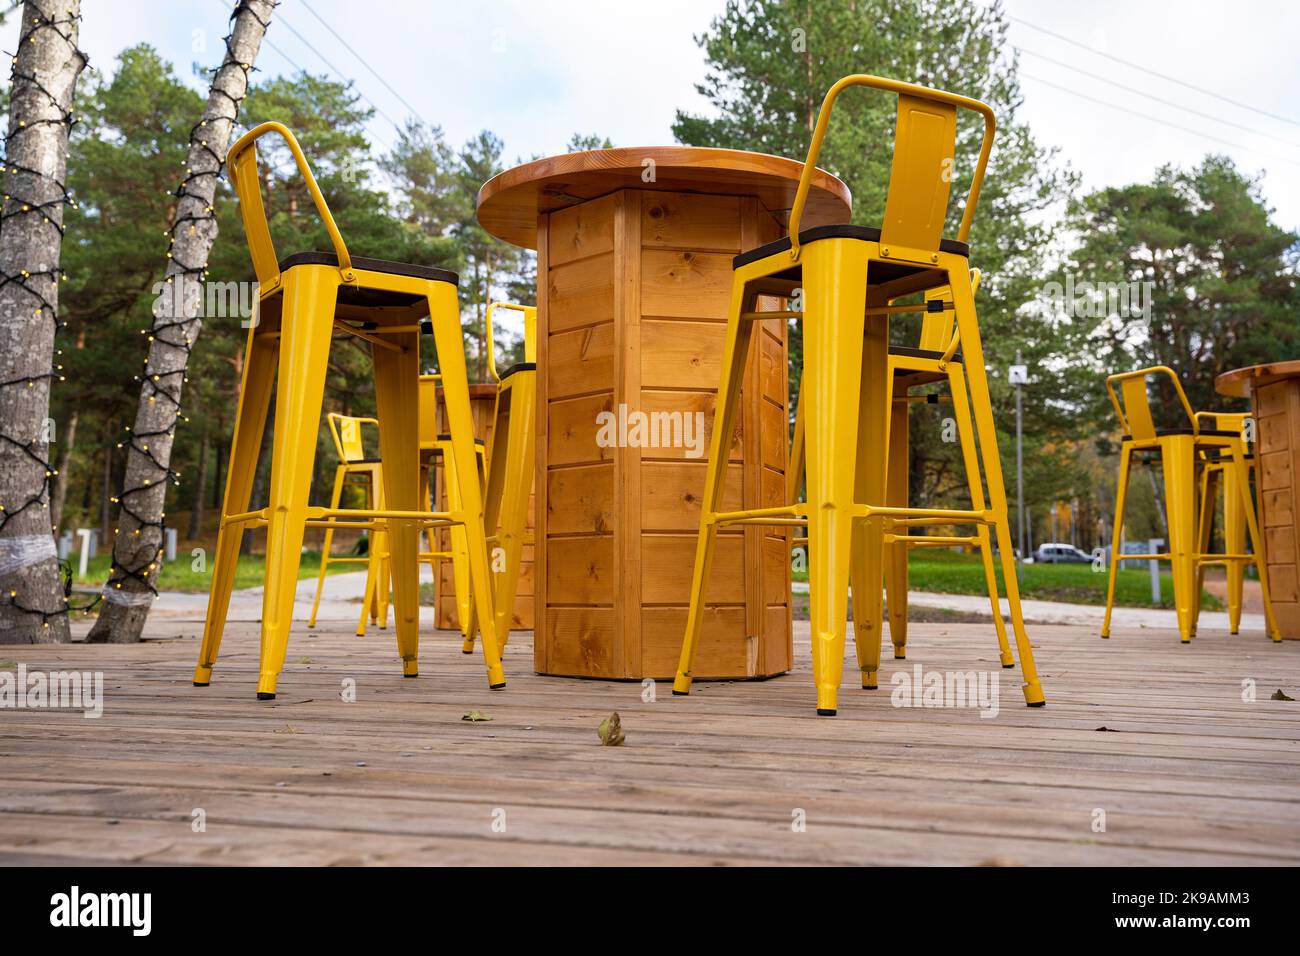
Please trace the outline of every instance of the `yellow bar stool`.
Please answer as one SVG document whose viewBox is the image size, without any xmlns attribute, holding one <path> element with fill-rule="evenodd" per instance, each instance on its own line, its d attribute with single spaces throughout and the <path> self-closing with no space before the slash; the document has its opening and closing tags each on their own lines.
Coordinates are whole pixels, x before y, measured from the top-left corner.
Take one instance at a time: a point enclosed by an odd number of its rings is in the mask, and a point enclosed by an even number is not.
<svg viewBox="0 0 1300 956">
<path fill-rule="evenodd" d="M 1198 466 L 1200 473 L 1199 489 L 1198 550 L 1204 554 L 1210 552 L 1218 492 L 1223 490 L 1223 511 L 1222 534 L 1225 553 L 1243 553 L 1246 546 L 1246 527 L 1243 502 L 1252 500 L 1249 491 L 1243 497 L 1237 486 L 1236 472 L 1230 465 L 1230 456 L 1215 450 L 1202 453 Z M 1230 634 L 1238 635 L 1242 609 L 1245 561 L 1227 561 L 1225 566 Z M 1235 431 L 1244 437 L 1245 421 L 1251 417 L 1246 413 L 1217 413 L 1197 412 L 1196 418 L 1213 429 Z M 1249 479 L 1258 487 L 1258 461 L 1246 444 L 1244 455 Z M 1197 594 L 1203 589 L 1205 561 L 1198 565 Z M 1199 600 L 1194 604 L 1193 637 L 1196 632 L 1200 608 Z"/>
<path fill-rule="evenodd" d="M 396 637 L 405 677 L 418 675 L 418 530 L 430 526 L 460 526 L 465 529 L 471 585 L 484 631 L 483 650 L 490 687 L 504 686 L 483 523 L 482 498 L 474 461 L 474 439 L 455 274 L 430 267 L 350 256 L 296 138 L 282 123 L 263 123 L 244 135 L 231 148 L 228 160 L 259 285 L 257 320 L 250 327 L 204 634 L 193 683 L 207 686 L 220 647 L 242 532 L 249 525 L 267 528 L 267 559 L 261 630 L 258 699 L 273 699 L 286 654 L 305 528 L 362 527 L 386 532 L 391 558 Z M 331 342 L 336 333 L 361 339 L 372 346 L 384 508 L 344 509 L 310 506 L 308 499 Z M 273 131 L 284 138 L 333 245 L 333 253 L 306 252 L 277 261 L 260 191 L 256 140 Z M 420 321 L 427 316 L 431 325 L 446 397 L 454 464 L 462 492 L 461 508 L 430 513 L 419 498 L 418 391 Z M 277 391 L 269 497 L 266 507 L 249 511 L 249 500 L 273 385 Z"/>
<path fill-rule="evenodd" d="M 703 584 L 709 577 L 719 527 L 734 524 L 808 526 L 811 631 L 818 714 L 835 715 L 842 672 L 849 582 L 868 600 L 854 601 L 855 635 L 863 687 L 877 685 L 881 638 L 884 518 L 911 524 L 992 525 L 1002 561 L 1027 705 L 1042 705 L 1044 698 L 1019 606 L 1003 481 L 968 262 L 968 237 L 991 148 L 996 117 L 985 103 L 950 93 L 867 75 L 852 75 L 835 83 L 822 105 L 790 217 L 789 237 L 736 256 L 721 376 L 687 622 L 674 693 L 689 693 L 693 659 L 703 622 Z M 968 392 L 988 485 L 988 503 L 968 509 L 926 509 L 886 505 L 893 383 L 888 375 L 890 315 L 918 309 L 890 303 L 905 296 L 950 287 L 956 328 L 964 355 L 965 375 L 948 377 L 955 396 Z M 725 436 L 731 435 L 754 320 L 784 316 L 802 319 L 804 347 L 802 403 L 805 407 L 806 502 L 774 507 L 720 513 Z M 897 94 L 898 107 L 893 161 L 882 226 L 827 225 L 799 231 L 799 224 L 834 101 L 845 88 L 860 85 Z M 953 175 L 958 107 L 974 111 L 985 118 L 981 149 L 956 241 L 941 238 Z M 790 296 L 802 288 L 802 312 L 755 312 L 759 295 Z"/>
<path fill-rule="evenodd" d="M 498 386 L 485 492 L 485 524 L 491 549 L 496 613 L 495 631 L 504 649 L 514 620 L 514 610 L 524 546 L 531 543 L 526 533 L 529 504 L 535 476 L 536 458 L 537 354 L 536 307 L 498 301 L 488 306 L 486 322 L 488 369 Z M 524 360 L 498 374 L 493 341 L 493 312 L 498 309 L 520 312 L 524 322 Z M 460 619 L 467 624 L 463 652 L 472 653 L 477 621 L 472 612 Z"/>
<path fill-rule="evenodd" d="M 1105 384 L 1123 432 L 1106 605 L 1100 637 L 1109 638 L 1118 565 L 1123 560 L 1168 560 L 1171 565 L 1177 625 L 1181 642 L 1188 643 L 1197 631 L 1203 566 L 1220 563 L 1230 569 L 1254 562 L 1259 575 L 1268 636 L 1277 643 L 1283 640 L 1276 624 L 1270 594 L 1266 563 L 1256 558 L 1263 553 L 1255 511 L 1250 496 L 1250 476 L 1243 430 L 1245 417 L 1194 412 L 1175 372 L 1164 365 L 1110 375 Z M 1169 551 L 1148 554 L 1120 554 L 1125 505 L 1132 464 L 1135 458 L 1162 465 Z M 1198 500 L 1198 469 L 1211 462 L 1231 480 L 1225 480 L 1225 510 L 1228 498 L 1235 498 L 1231 521 L 1244 521 L 1253 553 L 1244 552 L 1245 541 L 1239 535 L 1228 533 L 1225 553 L 1209 552 L 1209 529 L 1204 508 L 1214 506 L 1207 487 Z M 1154 376 L 1165 376 L 1171 383 L 1185 417 L 1185 424 L 1158 429 L 1151 408 L 1149 385 Z"/>
<path fill-rule="evenodd" d="M 893 383 L 887 430 L 889 438 L 885 505 L 906 509 L 909 503 L 910 406 L 919 403 L 938 404 L 945 396 L 954 406 L 954 422 L 973 508 L 984 509 L 983 482 L 979 468 L 957 336 L 954 329 L 951 290 L 946 287 L 927 291 L 919 342 L 916 347 L 890 346 L 886 379 Z M 908 552 L 911 547 L 950 547 L 979 548 L 1003 668 L 1015 667 L 1001 611 L 988 526 L 979 524 L 972 535 L 933 535 L 909 533 L 907 519 L 884 518 L 883 563 L 887 613 L 895 659 L 906 659 L 908 604 Z M 788 474 L 794 479 L 789 500 L 796 501 L 802 488 L 805 467 L 803 401 L 798 404 Z M 958 378 L 950 396 L 912 394 L 912 388 L 950 381 Z M 971 270 L 972 292 L 979 288 L 980 270 Z M 914 520 L 923 532 L 925 523 L 942 523 L 946 518 Z M 871 467 L 859 457 L 857 468 Z M 869 599 L 854 593 L 854 602 Z M 806 543 L 806 539 L 795 539 L 795 544 Z"/>
<path fill-rule="evenodd" d="M 328 429 L 338 457 L 329 508 L 336 510 L 341 507 L 343 494 L 348 484 L 359 485 L 364 495 L 364 509 L 382 509 L 382 466 L 380 458 L 367 458 L 364 451 L 363 428 L 370 425 L 378 431 L 378 419 L 347 416 L 337 413 L 330 413 L 326 416 Z M 379 609 L 370 592 L 369 579 L 377 555 L 381 550 L 378 538 L 382 532 L 374 531 L 370 533 L 367 556 L 336 556 L 331 553 L 335 528 L 332 524 L 326 528 L 322 545 L 321 564 L 311 611 L 308 620 L 308 627 L 314 629 L 328 568 L 332 564 L 366 564 L 368 572 L 367 595 L 357 633 L 363 637 L 367 610 L 372 609 L 374 618 L 378 619 Z"/>
<path fill-rule="evenodd" d="M 431 486 L 431 478 L 441 468 L 448 507 L 454 510 L 462 506 L 455 468 L 449 466 L 452 450 L 449 434 L 438 432 L 438 391 L 441 386 L 441 374 L 421 375 L 419 387 L 420 415 L 420 486 L 430 512 L 436 509 Z M 451 560 L 453 571 L 454 593 L 458 611 L 458 621 L 462 635 L 466 634 L 471 604 L 467 543 L 463 528 L 448 527 L 448 549 L 438 549 L 433 528 L 427 530 L 427 548 L 419 553 L 420 563 L 427 563 L 436 574 L 438 562 Z M 484 440 L 475 437 L 476 473 L 482 485 L 486 483 L 486 457 Z"/>
</svg>

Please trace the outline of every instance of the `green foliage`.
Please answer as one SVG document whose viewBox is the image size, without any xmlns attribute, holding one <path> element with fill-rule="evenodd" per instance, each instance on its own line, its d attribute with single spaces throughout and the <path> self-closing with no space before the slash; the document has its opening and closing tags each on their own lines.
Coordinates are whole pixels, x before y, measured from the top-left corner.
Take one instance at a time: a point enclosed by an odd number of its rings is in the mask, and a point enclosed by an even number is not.
<svg viewBox="0 0 1300 956">
<path fill-rule="evenodd" d="M 1191 171 L 1162 166 L 1151 182 L 1098 190 L 1072 204 L 1067 224 L 1079 240 L 1062 269 L 1094 283 L 1151 283 L 1149 318 L 1133 309 L 1127 315 L 1108 302 L 1104 315 L 1093 321 L 1094 334 L 1089 347 L 1101 373 L 1153 365 L 1168 365 L 1178 373 L 1194 409 L 1224 408 L 1224 401 L 1214 390 L 1214 378 L 1230 369 L 1300 353 L 1300 291 L 1296 279 L 1299 235 L 1276 226 L 1260 194 L 1257 181 L 1241 173 L 1227 157 L 1211 155 Z M 1164 384 L 1153 406 L 1168 425 L 1185 424 L 1185 416 Z M 1100 413 L 1113 418 L 1099 380 L 1092 389 Z"/>
</svg>

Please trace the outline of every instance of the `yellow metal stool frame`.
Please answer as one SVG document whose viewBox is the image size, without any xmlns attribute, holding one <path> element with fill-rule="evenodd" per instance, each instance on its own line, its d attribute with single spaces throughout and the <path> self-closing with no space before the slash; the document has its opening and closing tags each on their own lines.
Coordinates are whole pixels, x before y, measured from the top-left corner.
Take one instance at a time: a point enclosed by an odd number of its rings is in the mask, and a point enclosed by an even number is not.
<svg viewBox="0 0 1300 956">
<path fill-rule="evenodd" d="M 906 508 L 909 502 L 909 411 L 911 404 L 939 402 L 939 395 L 911 395 L 911 387 L 960 379 L 962 384 L 947 397 L 953 403 L 956 427 L 973 508 L 984 508 L 983 483 L 979 468 L 961 362 L 956 353 L 960 343 L 953 327 L 951 290 L 945 287 L 927 291 L 920 339 L 916 348 L 890 347 L 886 379 L 894 384 L 887 433 L 889 437 L 885 504 L 891 507 Z M 906 659 L 908 604 L 908 550 L 912 547 L 949 547 L 956 545 L 980 550 L 1002 667 L 1015 667 L 1001 610 L 987 525 L 978 525 L 973 536 L 947 536 L 908 534 L 904 525 L 895 526 L 895 519 L 885 518 L 883 527 L 884 577 L 890 635 L 895 659 Z M 803 483 L 805 463 L 803 401 L 797 407 L 788 474 L 793 480 L 787 500 L 796 502 Z M 981 272 L 972 269 L 972 292 L 978 289 Z M 793 544 L 807 544 L 807 538 L 795 538 Z M 861 459 L 856 466 L 869 467 Z"/>
<path fill-rule="evenodd" d="M 503 649 L 508 642 L 522 561 L 522 549 L 528 542 L 526 532 L 528 507 L 534 479 L 536 432 L 537 360 L 536 307 L 498 301 L 488 306 L 486 324 L 488 369 L 498 386 L 485 494 L 485 527 L 493 553 L 496 619 L 495 631 Z M 495 309 L 518 311 L 524 318 L 524 360 L 499 374 L 495 362 L 492 315 Z M 462 651 L 471 653 L 474 645 L 476 620 L 471 612 Z"/>
<path fill-rule="evenodd" d="M 475 473 L 473 431 L 455 275 L 441 270 L 351 257 L 297 141 L 284 124 L 264 123 L 247 132 L 232 147 L 227 157 L 259 286 L 258 319 L 250 328 L 206 621 L 194 684 L 208 685 L 223 633 L 242 532 L 250 525 L 267 527 L 267 557 L 257 698 L 273 699 L 286 656 L 304 528 L 350 526 L 387 530 L 391 544 L 396 639 L 405 677 L 419 673 L 418 528 L 456 524 L 465 527 L 472 586 L 484 632 L 483 649 L 489 687 L 505 686 L 496 633 L 479 482 Z M 309 506 L 308 501 L 330 346 L 336 332 L 361 338 L 372 345 L 385 509 L 346 510 Z M 281 262 L 276 258 L 260 190 L 255 140 L 273 131 L 285 139 L 330 238 L 334 252 L 297 254 Z M 419 488 L 418 397 L 420 320 L 429 316 L 444 383 L 454 462 L 462 490 L 461 509 L 431 514 L 421 505 Z M 273 384 L 277 393 L 268 506 L 247 511 Z"/>
<path fill-rule="evenodd" d="M 455 468 L 448 464 L 453 453 L 449 435 L 438 433 L 437 412 L 437 392 L 441 382 L 441 374 L 420 375 L 420 487 L 430 511 L 435 510 L 430 495 L 430 481 L 435 469 L 442 467 L 448 507 L 455 510 L 462 506 Z M 449 527 L 449 550 L 436 550 L 432 529 L 427 530 L 429 549 L 419 552 L 420 563 L 428 563 L 435 572 L 439 561 L 450 560 L 453 568 L 454 594 L 458 609 L 458 621 L 462 634 L 466 633 L 471 604 L 466 542 L 463 528 Z M 482 488 L 486 483 L 486 467 L 484 441 L 475 438 L 476 468 Z"/>
<path fill-rule="evenodd" d="M 1118 564 L 1125 560 L 1165 560 L 1171 563 L 1176 617 L 1181 643 L 1188 643 L 1195 634 L 1199 616 L 1201 569 L 1208 564 L 1238 565 L 1256 563 L 1265 611 L 1267 633 L 1275 643 L 1282 640 L 1273 614 L 1266 563 L 1255 558 L 1263 553 L 1254 507 L 1250 499 L 1250 480 L 1242 429 L 1243 415 L 1231 429 L 1203 428 L 1202 419 L 1228 418 L 1217 413 L 1194 413 L 1175 371 L 1166 366 L 1155 366 L 1107 376 L 1106 387 L 1123 432 L 1106 607 L 1100 637 L 1109 638 Z M 1133 455 L 1146 451 L 1159 457 L 1163 469 L 1169 551 L 1149 554 L 1119 554 L 1127 493 Z M 1197 500 L 1197 469 L 1210 453 L 1220 460 L 1231 480 L 1224 485 L 1239 502 L 1254 554 L 1239 550 L 1209 553 L 1208 526 Z M 1151 409 L 1147 380 L 1155 374 L 1169 377 L 1186 417 L 1187 426 L 1157 429 Z"/>
<path fill-rule="evenodd" d="M 998 541 L 1028 705 L 1042 705 L 1044 698 L 1019 608 L 1004 487 L 967 257 L 969 232 L 992 145 L 996 117 L 986 104 L 954 94 L 869 75 L 851 75 L 832 85 L 822 105 L 790 218 L 788 238 L 737 257 L 692 584 L 690 606 L 674 693 L 689 693 L 693 658 L 703 621 L 703 590 L 712 564 L 718 527 L 727 524 L 808 525 L 810 612 L 818 714 L 835 715 L 842 672 L 849 583 L 869 600 L 854 602 L 855 635 L 864 687 L 876 685 L 881 643 L 881 589 L 870 584 L 882 579 L 883 518 L 907 525 L 992 524 Z M 888 427 L 893 385 L 884 375 L 888 361 L 888 315 L 917 308 L 889 305 L 892 299 L 949 286 L 989 489 L 989 503 L 968 510 L 891 507 L 886 505 Z M 803 320 L 807 502 L 720 513 L 725 436 L 731 436 L 753 320 L 784 316 Z M 800 232 L 799 225 L 833 103 L 842 90 L 858 84 L 898 94 L 897 133 L 882 229 L 843 225 L 823 226 Z M 941 238 L 951 184 L 958 108 L 973 110 L 984 117 L 984 134 L 956 243 Z M 803 312 L 755 312 L 759 295 L 789 296 L 798 286 L 803 288 Z"/>
<path fill-rule="evenodd" d="M 1204 454 L 1198 465 L 1200 472 L 1199 494 L 1200 508 L 1198 520 L 1198 551 L 1209 554 L 1215 514 L 1215 506 L 1219 489 L 1223 489 L 1223 535 L 1225 552 L 1238 553 L 1245 551 L 1246 529 L 1243 502 L 1251 500 L 1249 489 L 1244 499 L 1238 490 L 1235 470 L 1229 467 L 1223 454 Z M 1238 635 L 1242 610 L 1245 562 L 1234 561 L 1226 563 L 1229 633 Z M 1212 428 L 1242 432 L 1244 441 L 1245 421 L 1251 417 L 1248 413 L 1215 413 L 1197 412 L 1196 419 L 1207 419 L 1213 422 Z M 1245 459 L 1249 477 L 1258 488 L 1258 460 L 1247 448 Z M 1204 581 L 1204 564 L 1200 564 L 1197 573 L 1197 595 L 1202 590 Z M 1195 636 L 1201 605 L 1196 601 L 1191 634 Z"/>
<path fill-rule="evenodd" d="M 349 480 L 362 484 L 366 492 L 366 509 L 382 509 L 382 467 L 379 459 L 365 459 L 362 426 L 374 426 L 378 431 L 379 423 L 375 418 L 354 417 L 332 412 L 326 416 L 328 429 L 339 459 L 330 500 L 330 509 L 339 509 L 345 487 Z M 331 550 L 335 526 L 326 527 L 322 545 L 321 566 L 307 627 L 314 628 L 329 564 L 366 564 L 368 572 L 367 592 L 357 633 L 363 637 L 367 610 L 372 610 L 375 618 L 379 617 L 379 609 L 370 592 L 369 579 L 377 555 L 381 553 L 378 530 L 371 533 L 367 557 L 331 556 Z"/>
</svg>

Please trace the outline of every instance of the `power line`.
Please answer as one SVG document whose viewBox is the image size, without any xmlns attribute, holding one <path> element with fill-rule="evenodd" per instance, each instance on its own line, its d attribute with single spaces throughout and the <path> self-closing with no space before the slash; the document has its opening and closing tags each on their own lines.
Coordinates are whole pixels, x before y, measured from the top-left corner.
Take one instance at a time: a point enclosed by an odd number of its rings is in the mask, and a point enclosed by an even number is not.
<svg viewBox="0 0 1300 956">
<path fill-rule="evenodd" d="M 391 93 L 409 112 L 413 116 L 420 118 L 420 111 L 413 106 L 368 63 L 332 26 L 309 6 L 305 0 L 301 0 L 301 5 L 317 20 Z"/>
<path fill-rule="evenodd" d="M 1138 70 L 1166 81 L 1180 85 L 1206 96 L 1212 97 L 1239 108 L 1253 112 L 1275 120 L 1293 125 L 1300 126 L 1300 121 L 1276 114 L 1232 99 L 1210 90 L 1186 82 L 1133 62 L 1091 47 L 1075 39 L 1010 15 L 1010 20 L 1073 45 L 1094 54 Z"/>
<path fill-rule="evenodd" d="M 350 84 L 354 84 L 353 80 L 336 67 L 290 24 L 281 15 L 277 19 L 330 69 L 336 75 Z M 376 112 L 390 123 L 398 133 L 402 134 L 402 127 L 358 88 L 356 93 L 371 106 Z"/>
<path fill-rule="evenodd" d="M 1296 160 L 1268 153 L 1197 130 L 1181 125 L 1082 93 L 1054 82 L 1022 71 L 1019 76 L 1039 82 L 1080 98 L 1114 109 L 1194 135 L 1209 139 L 1227 146 L 1252 152 L 1295 165 L 1300 165 Z"/>
<path fill-rule="evenodd" d="M 1015 50 L 1071 70 L 1091 79 L 1106 83 L 1128 92 L 1136 94 L 1161 104 L 1190 113 L 1194 115 L 1256 135 L 1271 139 L 1294 149 L 1300 149 L 1300 145 L 1272 134 L 1214 116 L 1124 84 L 1101 75 L 1090 72 L 1074 65 L 1019 46 L 1012 46 Z"/>
</svg>

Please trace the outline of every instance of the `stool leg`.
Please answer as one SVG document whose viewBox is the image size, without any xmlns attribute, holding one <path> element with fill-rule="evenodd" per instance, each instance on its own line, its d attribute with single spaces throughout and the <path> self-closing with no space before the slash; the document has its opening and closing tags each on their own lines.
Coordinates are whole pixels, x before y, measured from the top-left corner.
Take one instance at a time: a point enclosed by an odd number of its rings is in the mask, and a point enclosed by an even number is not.
<svg viewBox="0 0 1300 956">
<path fill-rule="evenodd" d="M 504 436 L 507 440 L 504 454 L 502 487 L 499 493 L 499 545 L 504 551 L 504 568 L 496 577 L 498 588 L 496 600 L 497 626 L 503 646 L 508 639 L 518 586 L 529 501 L 534 480 L 533 465 L 535 458 L 536 373 L 529 371 L 516 372 L 507 391 L 509 400 L 503 437 L 500 418 L 494 435 L 492 471 L 496 471 L 498 444 Z"/>
<path fill-rule="evenodd" d="M 285 278 L 281 348 L 282 359 L 278 378 L 269 502 L 269 516 L 258 699 L 274 699 L 278 675 L 283 668 L 294 607 L 299 566 L 332 332 L 338 281 L 325 268 L 290 269 Z"/>
<path fill-rule="evenodd" d="M 970 403 L 961 366 L 954 362 L 948 365 L 948 381 L 963 462 L 973 509 L 982 510 L 986 507 L 975 444 L 972 433 Z M 1000 654 L 1000 662 L 1003 668 L 1014 667 L 1014 660 L 1009 645 L 1001 610 L 988 525 L 980 522 L 976 531 Z"/>
<path fill-rule="evenodd" d="M 948 273 L 954 296 L 956 319 L 964 356 L 964 365 L 974 409 L 974 420 L 988 485 L 989 500 L 1001 561 L 1017 651 L 1024 681 L 1023 692 L 1028 706 L 1042 706 L 1045 701 L 1024 622 L 1012 548 L 1005 489 L 987 380 L 986 370 L 973 294 L 968 272 L 964 265 Z"/>
<path fill-rule="evenodd" d="M 1219 469 L 1215 466 L 1205 462 L 1199 469 L 1198 512 L 1196 538 L 1196 552 L 1198 557 L 1210 554 L 1214 514 L 1219 482 Z M 1205 565 L 1198 560 L 1196 565 L 1195 584 L 1195 594 L 1198 598 L 1192 602 L 1191 636 L 1195 637 L 1198 631 L 1200 611 L 1200 597 L 1204 587 Z M 1231 582 L 1232 563 L 1228 563 L 1226 571 Z"/>
<path fill-rule="evenodd" d="M 1271 598 L 1266 558 L 1257 520 L 1250 493 L 1249 471 L 1244 458 L 1241 443 L 1235 443 L 1232 449 L 1232 469 L 1238 497 L 1241 502 L 1247 529 L 1261 585 L 1261 596 L 1264 604 L 1267 633 L 1274 642 L 1281 642 L 1283 639 L 1277 624 Z"/>
<path fill-rule="evenodd" d="M 237 411 L 221 516 L 244 513 L 248 508 L 278 364 L 278 339 L 255 328 L 250 332 Z M 193 678 L 194 686 L 208 686 L 218 654 L 228 611 L 240 547 L 246 526 L 221 524 L 219 529 L 213 562 L 210 595 L 199 658 Z"/>
<path fill-rule="evenodd" d="M 886 319 L 875 319 L 866 327 L 858 380 L 857 453 L 853 478 L 853 493 L 849 504 L 883 505 L 886 501 L 888 452 L 891 446 L 892 382 L 888 367 L 888 325 Z M 877 689 L 883 625 L 884 520 L 877 518 L 853 521 L 850 575 L 852 585 L 855 646 L 863 689 Z"/>
<path fill-rule="evenodd" d="M 757 297 L 738 282 L 733 282 L 718 392 L 715 403 L 713 426 L 701 508 L 700 525 L 692 574 L 689 610 L 679 662 L 672 689 L 673 695 L 687 695 L 691 690 L 693 661 L 706 609 L 704 590 L 709 577 L 715 550 L 717 528 L 713 519 L 720 507 L 741 388 L 753 325 L 740 317 L 743 311 L 753 310 Z"/>
<path fill-rule="evenodd" d="M 1193 604 L 1199 601 L 1199 593 L 1195 593 L 1196 571 L 1195 447 L 1193 436 L 1168 436 L 1162 439 L 1162 465 L 1165 483 L 1167 519 L 1176 615 L 1181 642 L 1188 643 L 1192 635 Z"/>
<path fill-rule="evenodd" d="M 886 546 L 884 574 L 890 635 L 894 659 L 906 659 L 909 572 L 908 565 L 908 546 L 906 542 L 895 542 Z M 909 502 L 909 412 L 907 402 L 893 402 L 891 412 L 892 421 L 889 432 L 889 447 L 886 504 L 891 507 L 906 508 Z M 900 533 L 907 533 L 907 526 L 903 526 Z"/>
<path fill-rule="evenodd" d="M 837 712 L 837 696 L 843 668 L 848 589 L 853 541 L 857 456 L 843 453 L 859 436 L 860 403 L 867 389 L 863 384 L 864 320 L 867 273 L 866 256 L 858 242 L 830 241 L 804 247 L 803 275 L 806 309 L 803 321 L 804 353 L 806 476 L 809 546 L 810 611 L 813 665 L 819 715 L 832 716 Z M 875 655 L 879 657 L 879 623 L 881 542 L 877 530 L 872 551 L 860 567 L 854 603 L 877 607 L 874 636 Z M 873 465 L 867 484 L 879 494 L 885 463 L 881 454 L 878 468 Z M 889 400 L 884 380 L 885 360 L 875 363 L 877 386 Z M 882 421 L 884 406 L 874 405 L 872 422 Z"/>
<path fill-rule="evenodd" d="M 378 566 L 377 562 L 378 546 L 378 530 L 374 527 L 367 529 L 367 543 L 366 582 L 356 634 L 359 638 L 365 636 L 368 619 L 374 621 L 377 615 Z M 377 510 L 380 506 L 374 472 L 366 472 L 365 483 L 366 490 L 365 507 L 370 510 Z"/>
<path fill-rule="evenodd" d="M 401 351 L 372 347 L 377 415 L 380 421 L 380 472 L 382 509 L 416 513 L 422 510 L 419 486 L 419 432 L 418 428 L 419 332 L 408 332 L 386 336 Z M 381 628 L 387 625 L 389 580 L 391 582 L 397 643 L 405 677 L 417 677 L 419 634 L 418 527 L 410 522 L 389 520 L 383 535 L 379 583 Z"/>
<path fill-rule="evenodd" d="M 457 624 L 463 638 L 462 653 L 472 653 L 475 645 L 474 633 L 469 628 L 472 605 L 466 536 L 463 526 L 454 525 L 447 531 L 452 556 L 453 596 L 457 610 Z M 444 477 L 448 509 L 453 512 L 459 512 L 463 506 L 455 470 L 450 467 L 451 449 L 448 443 L 444 457 Z"/>
<path fill-rule="evenodd" d="M 428 296 L 438 361 L 443 377 L 445 403 L 452 447 L 452 461 L 448 467 L 455 470 L 462 506 L 457 516 L 463 523 L 470 576 L 470 590 L 475 603 L 489 685 L 493 689 L 504 687 L 506 683 L 497 635 L 490 566 L 487 549 L 481 486 L 475 449 L 474 432 L 457 298 L 454 287 L 430 282 Z"/>
<path fill-rule="evenodd" d="M 1113 524 L 1111 559 L 1108 570 L 1107 596 L 1103 621 L 1100 634 L 1103 639 L 1109 638 L 1110 624 L 1114 601 L 1117 573 L 1119 568 L 1126 503 L 1132 460 L 1131 444 L 1125 443 L 1121 445 L 1120 464 Z"/>
<path fill-rule="evenodd" d="M 1243 500 L 1250 501 L 1249 491 L 1243 496 L 1236 486 L 1235 474 L 1231 469 L 1224 472 L 1224 520 L 1223 529 L 1225 552 L 1233 554 L 1245 553 L 1246 539 Z M 1238 635 L 1242 608 L 1245 562 L 1231 561 L 1226 564 L 1228 608 L 1231 635 Z"/>
<path fill-rule="evenodd" d="M 307 622 L 310 629 L 315 627 L 318 610 L 328 566 L 334 531 L 332 526 L 326 529 L 323 539 L 320 569 L 311 611 Z M 346 469 L 345 465 L 339 465 L 336 469 L 336 474 L 330 501 L 330 509 L 337 509 L 340 504 Z"/>
</svg>

